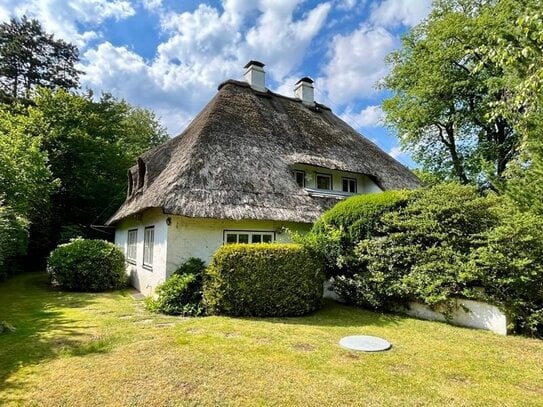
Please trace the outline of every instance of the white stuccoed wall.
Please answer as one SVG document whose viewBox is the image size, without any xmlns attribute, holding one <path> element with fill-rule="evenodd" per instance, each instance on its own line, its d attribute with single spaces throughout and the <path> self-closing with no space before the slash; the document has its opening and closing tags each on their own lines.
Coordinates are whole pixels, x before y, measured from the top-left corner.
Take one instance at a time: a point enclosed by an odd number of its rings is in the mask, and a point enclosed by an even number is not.
<svg viewBox="0 0 543 407">
<path fill-rule="evenodd" d="M 167 271 L 169 276 L 177 267 L 191 257 L 197 257 L 209 264 L 213 254 L 223 243 L 224 230 L 270 231 L 275 232 L 276 242 L 290 242 L 289 233 L 279 233 L 283 227 L 293 231 L 307 233 L 312 226 L 308 224 L 285 222 L 249 220 L 228 220 L 193 218 L 178 216 L 171 216 L 172 221 L 169 229 L 168 242 Z"/>
<path fill-rule="evenodd" d="M 121 248 L 126 256 L 128 230 L 138 229 L 137 242 L 137 249 L 136 264 L 127 263 L 127 272 L 130 276 L 132 285 L 142 293 L 146 295 L 151 294 L 155 287 L 166 280 L 167 249 L 168 243 L 167 237 L 168 235 L 168 227 L 166 223 L 167 216 L 163 214 L 161 209 L 151 209 L 146 211 L 142 214 L 140 219 L 133 217 L 124 220 L 117 226 L 115 234 L 115 244 Z M 153 263 L 152 270 L 143 267 L 143 255 L 144 229 L 149 226 L 154 226 L 154 240 Z"/>
<path fill-rule="evenodd" d="M 507 335 L 507 319 L 505 314 L 495 306 L 486 303 L 464 299 L 457 299 L 458 308 L 454 311 L 450 322 L 455 325 L 479 329 L 488 330 L 501 335 Z M 428 306 L 414 302 L 409 302 L 409 309 L 401 311 L 408 315 L 423 319 L 430 320 L 447 321 L 442 313 L 431 310 Z M 464 306 L 469 311 L 463 310 Z"/>
<path fill-rule="evenodd" d="M 128 230 L 138 229 L 137 257 L 136 264 L 127 263 L 127 272 L 131 277 L 131 282 L 133 286 L 145 295 L 151 294 L 157 285 L 165 281 L 177 267 L 191 257 L 202 258 L 208 265 L 213 254 L 223 243 L 224 230 L 270 231 L 275 232 L 276 242 L 290 242 L 289 233 L 282 232 L 282 228 L 287 228 L 293 231 L 305 233 L 311 228 L 310 224 L 286 222 L 242 220 L 241 221 L 194 218 L 163 214 L 161 209 L 151 209 L 144 212 L 140 218 L 133 217 L 123 220 L 117 227 L 115 235 L 115 244 L 121 248 L 126 255 Z M 148 226 L 155 226 L 155 241 L 152 271 L 143 267 L 143 249 L 144 229 Z M 166 224 L 170 217 L 170 226 Z"/>
</svg>

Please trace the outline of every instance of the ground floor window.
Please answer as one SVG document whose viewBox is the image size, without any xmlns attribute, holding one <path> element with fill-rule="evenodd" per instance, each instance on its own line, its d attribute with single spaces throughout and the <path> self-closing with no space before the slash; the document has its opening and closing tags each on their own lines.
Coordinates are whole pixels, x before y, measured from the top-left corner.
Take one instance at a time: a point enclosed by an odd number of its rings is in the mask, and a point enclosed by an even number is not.
<svg viewBox="0 0 543 407">
<path fill-rule="evenodd" d="M 137 229 L 133 229 L 135 230 L 128 230 L 127 245 L 127 251 L 126 255 L 127 261 L 131 262 L 135 262 L 136 261 L 137 249 Z"/>
<path fill-rule="evenodd" d="M 146 227 L 144 231 L 144 246 L 143 261 L 143 265 L 146 266 L 151 267 L 153 263 L 154 236 L 154 226 Z"/>
<path fill-rule="evenodd" d="M 275 239 L 275 232 L 265 231 L 237 231 L 226 230 L 224 233 L 224 244 L 243 243 L 272 243 Z"/>
</svg>

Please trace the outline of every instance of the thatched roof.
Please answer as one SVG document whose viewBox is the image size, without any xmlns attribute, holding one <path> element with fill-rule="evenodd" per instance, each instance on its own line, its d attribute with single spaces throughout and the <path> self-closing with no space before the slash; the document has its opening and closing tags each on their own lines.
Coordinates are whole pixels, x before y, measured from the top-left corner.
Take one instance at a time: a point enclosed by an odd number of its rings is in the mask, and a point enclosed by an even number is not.
<svg viewBox="0 0 543 407">
<path fill-rule="evenodd" d="M 418 180 L 409 170 L 358 133 L 324 106 L 319 104 L 309 108 L 298 100 L 269 92 L 264 93 L 253 90 L 247 83 L 230 80 L 220 85 L 218 93 L 192 122 L 181 135 L 145 153 L 140 158 L 139 163 L 128 171 L 135 184 L 125 202 L 107 223 L 111 224 L 148 208 L 162 208 L 164 213 L 195 217 L 229 219 L 252 219 L 306 222 L 312 222 L 327 208 L 335 203 L 334 199 L 316 198 L 297 186 L 291 172 L 292 164 L 307 164 L 367 175 L 383 189 L 412 188 L 418 186 Z M 138 189 L 138 178 L 143 176 Z"/>
</svg>

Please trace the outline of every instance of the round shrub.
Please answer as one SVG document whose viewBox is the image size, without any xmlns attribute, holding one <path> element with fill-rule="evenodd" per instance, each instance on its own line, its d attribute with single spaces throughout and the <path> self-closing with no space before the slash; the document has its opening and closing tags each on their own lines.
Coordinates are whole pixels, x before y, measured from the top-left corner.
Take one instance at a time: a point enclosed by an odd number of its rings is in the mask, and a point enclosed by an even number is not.
<svg viewBox="0 0 543 407">
<path fill-rule="evenodd" d="M 118 247 L 111 243 L 103 240 L 90 240 L 78 238 L 68 243 L 60 245 L 49 255 L 47 266 L 47 270 L 52 284 L 61 288 L 73 291 L 97 292 L 121 288 L 126 285 L 127 279 L 124 254 Z"/>
<path fill-rule="evenodd" d="M 328 277 L 353 274 L 359 267 L 359 261 L 353 254 L 353 249 L 358 242 L 377 232 L 381 224 L 380 219 L 382 215 L 406 204 L 411 192 L 406 190 L 398 190 L 354 196 L 338 203 L 319 218 L 308 235 L 297 240 L 324 259 L 325 272 Z"/>
<path fill-rule="evenodd" d="M 238 316 L 293 316 L 307 314 L 322 307 L 323 283 L 324 278 L 320 261 L 302 246 L 295 244 L 233 244 L 222 246 L 214 255 L 212 261 L 204 274 L 204 302 L 209 314 L 224 314 Z"/>
<path fill-rule="evenodd" d="M 201 259 L 195 258 L 191 258 L 176 269 L 177 270 L 162 284 L 157 287 L 155 293 L 155 297 L 147 297 L 145 304 L 147 309 L 153 312 L 161 313 L 171 315 L 196 316 L 203 313 L 202 298 L 202 281 L 205 264 Z"/>
</svg>

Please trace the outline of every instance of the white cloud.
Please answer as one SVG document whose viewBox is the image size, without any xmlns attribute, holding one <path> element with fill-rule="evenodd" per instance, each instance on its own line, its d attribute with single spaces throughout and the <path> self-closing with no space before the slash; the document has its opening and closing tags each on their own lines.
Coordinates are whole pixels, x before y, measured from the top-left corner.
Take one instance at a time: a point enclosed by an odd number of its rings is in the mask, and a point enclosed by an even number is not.
<svg viewBox="0 0 543 407">
<path fill-rule="evenodd" d="M 370 21 L 376 24 L 388 27 L 392 27 L 402 25 L 409 27 L 415 26 L 427 16 L 431 7 L 432 0 L 385 0 L 380 3 L 373 6 L 371 12 Z"/>
<path fill-rule="evenodd" d="M 352 122 L 358 127 L 377 127 L 381 125 L 383 117 L 383 112 L 380 106 L 376 105 L 370 105 L 363 108 L 359 113 L 353 112 L 350 108 L 345 111 L 341 116 L 347 121 Z"/>
<path fill-rule="evenodd" d="M 378 27 L 363 25 L 348 35 L 336 35 L 331 42 L 329 54 L 329 62 L 324 69 L 324 76 L 322 80 L 325 90 L 334 103 L 341 104 L 347 104 L 357 99 L 373 96 L 376 92 L 375 85 L 389 72 L 384 60 L 391 51 L 399 46 L 399 39 L 383 27 Z"/>
<path fill-rule="evenodd" d="M 409 157 L 407 153 L 403 151 L 402 150 L 399 146 L 395 146 L 391 148 L 391 149 L 388 153 L 391 157 L 397 160 L 401 160 L 405 159 Z"/>
<path fill-rule="evenodd" d="M 77 25 L 83 23 L 97 27 L 107 19 L 119 20 L 134 15 L 135 11 L 128 0 L 72 0 L 68 2 L 61 0 L 3 0 L 4 5 L 0 6 L 0 16 L 3 20 L 14 17 L 20 18 L 24 15 L 39 20 L 46 32 L 54 34 L 58 37 L 82 47 L 90 40 L 100 36 L 97 32 L 91 29 L 81 32 Z"/>
<path fill-rule="evenodd" d="M 106 89 L 130 102 L 156 110 L 172 134 L 177 134 L 192 115 L 196 114 L 214 94 L 219 83 L 229 78 L 241 78 L 244 64 L 251 59 L 259 59 L 268 64 L 265 68 L 269 75 L 279 83 L 295 82 L 291 73 L 302 60 L 309 45 L 323 25 L 330 8 L 328 3 L 320 4 L 298 19 L 293 18 L 296 8 L 296 2 L 263 0 L 257 3 L 228 0 L 223 4 L 223 10 L 202 4 L 192 12 L 177 13 L 169 12 L 161 15 L 161 26 L 166 39 L 158 46 L 155 58 L 148 62 L 127 47 L 117 47 L 105 42 L 83 53 L 81 69 L 87 73 L 82 78 L 82 84 L 92 89 Z M 244 27 L 247 16 L 252 13 L 259 13 L 254 26 Z"/>
</svg>

